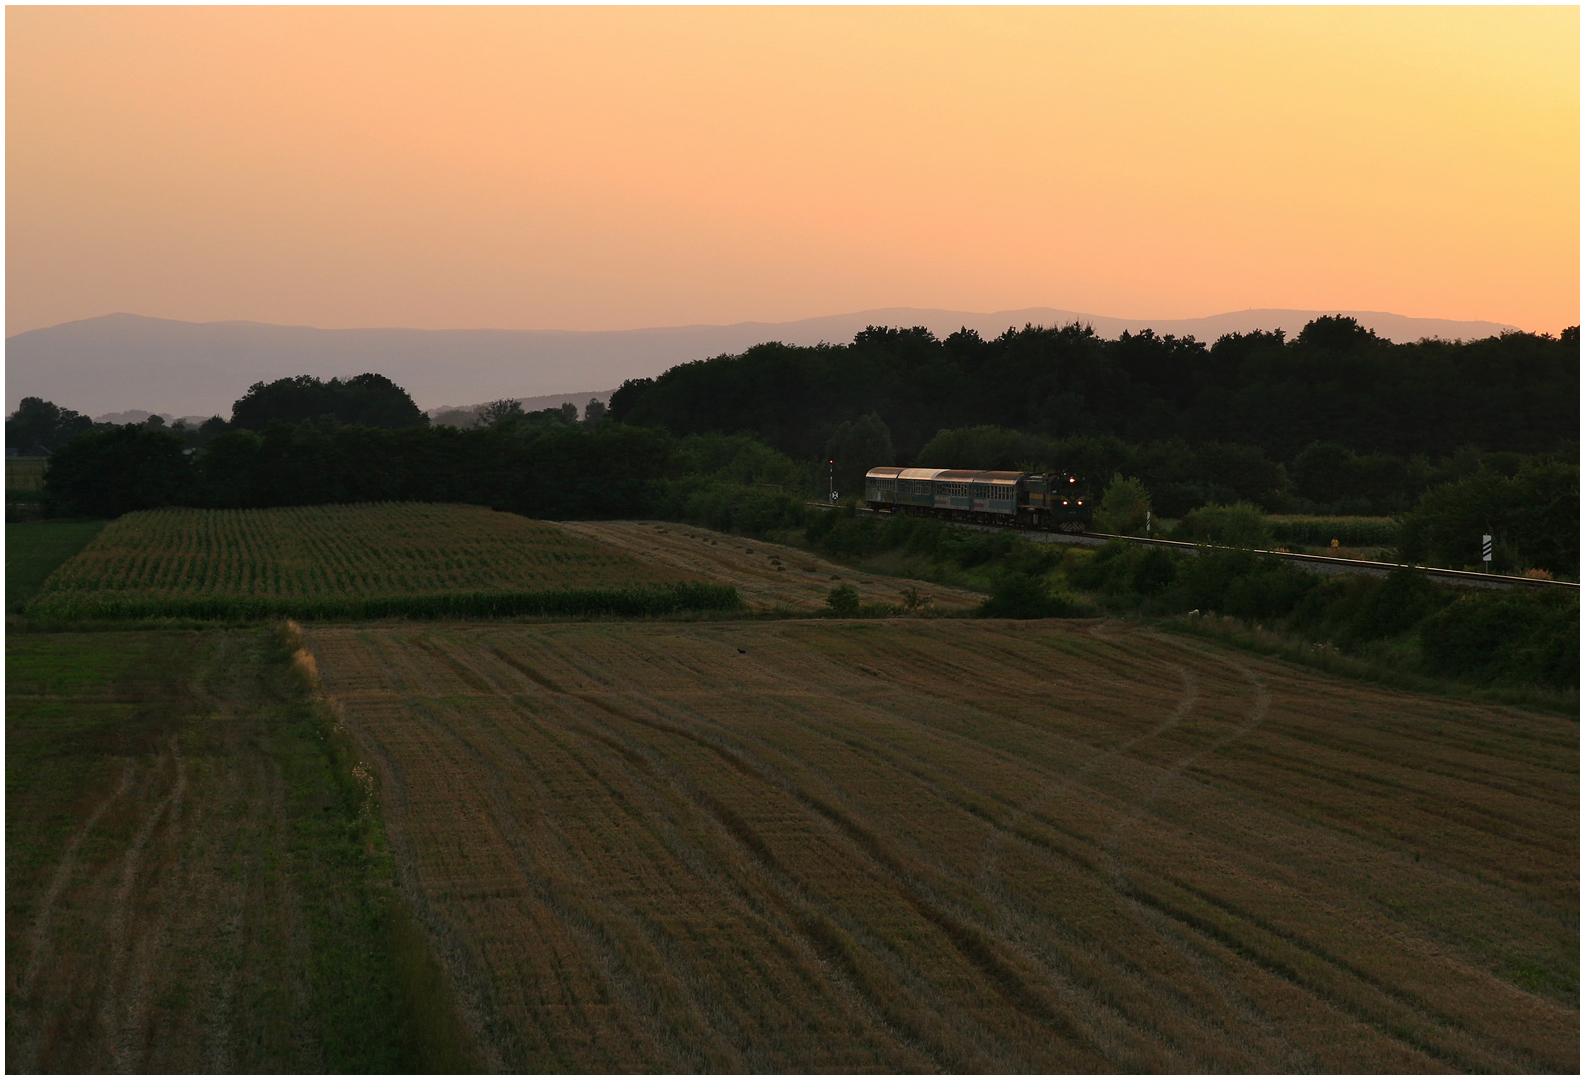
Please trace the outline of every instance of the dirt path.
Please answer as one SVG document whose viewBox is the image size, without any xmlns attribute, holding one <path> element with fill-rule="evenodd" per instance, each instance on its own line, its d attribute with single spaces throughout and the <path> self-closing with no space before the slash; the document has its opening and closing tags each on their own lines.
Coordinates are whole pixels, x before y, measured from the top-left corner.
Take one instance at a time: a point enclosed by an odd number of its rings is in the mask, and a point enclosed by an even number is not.
<svg viewBox="0 0 1585 1080">
<path fill-rule="evenodd" d="M 1369 689 L 1272 662 L 1109 624 L 904 621 L 323 629 L 309 635 L 324 678 L 378 768 L 401 879 L 459 987 L 493 1066 L 512 1071 L 1569 1071 L 1577 1065 L 1577 727 L 1563 720 Z"/>
<path fill-rule="evenodd" d="M 617 547 L 639 558 L 735 585 L 750 608 L 759 610 L 790 609 L 799 611 L 824 609 L 827 594 L 837 585 L 848 584 L 858 592 L 863 603 L 900 603 L 903 590 L 915 588 L 941 609 L 962 609 L 978 605 L 985 597 L 967 590 L 906 579 L 857 572 L 796 548 L 749 540 L 692 526 L 644 521 L 557 523 L 567 530 Z"/>
</svg>

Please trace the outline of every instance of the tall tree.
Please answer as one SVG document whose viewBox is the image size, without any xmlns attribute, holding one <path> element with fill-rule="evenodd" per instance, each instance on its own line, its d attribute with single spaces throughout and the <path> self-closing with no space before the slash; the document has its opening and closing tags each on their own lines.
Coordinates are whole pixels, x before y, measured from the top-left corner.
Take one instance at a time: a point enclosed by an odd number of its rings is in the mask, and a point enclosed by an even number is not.
<svg viewBox="0 0 1585 1080">
<path fill-rule="evenodd" d="M 839 492 L 862 496 L 865 476 L 869 469 L 896 464 L 896 455 L 887 426 L 876 414 L 871 413 L 856 420 L 840 424 L 827 445 L 828 460 L 833 464 L 830 474 Z"/>
<path fill-rule="evenodd" d="M 40 448 L 51 451 L 94 427 L 91 419 L 70 409 L 64 409 L 39 397 L 24 397 L 19 404 L 19 408 L 8 416 L 6 422 L 6 446 L 24 454 L 31 453 Z"/>
<path fill-rule="evenodd" d="M 308 375 L 285 378 L 269 383 L 255 383 L 233 406 L 232 425 L 263 433 L 276 420 L 294 425 L 306 421 L 351 424 L 390 429 L 427 426 L 429 421 L 405 390 L 383 375 L 367 373 L 344 380 L 335 377 L 325 382 Z"/>
</svg>

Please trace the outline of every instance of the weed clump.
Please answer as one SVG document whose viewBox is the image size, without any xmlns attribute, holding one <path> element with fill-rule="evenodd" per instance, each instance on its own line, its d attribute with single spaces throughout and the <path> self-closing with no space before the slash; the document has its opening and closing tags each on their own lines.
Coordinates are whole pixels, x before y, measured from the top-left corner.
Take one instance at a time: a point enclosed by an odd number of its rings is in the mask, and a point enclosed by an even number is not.
<svg viewBox="0 0 1585 1080">
<path fill-rule="evenodd" d="M 858 615 L 862 606 L 859 594 L 851 585 L 845 584 L 832 589 L 826 597 L 826 606 L 830 613 L 837 617 L 850 618 Z"/>
</svg>

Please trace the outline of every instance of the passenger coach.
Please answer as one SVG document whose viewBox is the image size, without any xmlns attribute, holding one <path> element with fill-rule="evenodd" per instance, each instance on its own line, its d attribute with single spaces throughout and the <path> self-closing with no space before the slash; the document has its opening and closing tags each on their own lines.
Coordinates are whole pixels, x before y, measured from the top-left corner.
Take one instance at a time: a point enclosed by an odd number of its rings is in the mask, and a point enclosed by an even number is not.
<svg viewBox="0 0 1585 1080">
<path fill-rule="evenodd" d="M 898 512 L 966 521 L 1077 533 L 1090 528 L 1093 506 L 1086 484 L 1079 479 L 1058 474 L 997 471 L 981 472 L 957 470 L 880 467 L 868 471 L 865 482 L 865 501 L 870 508 L 883 512 Z"/>
</svg>

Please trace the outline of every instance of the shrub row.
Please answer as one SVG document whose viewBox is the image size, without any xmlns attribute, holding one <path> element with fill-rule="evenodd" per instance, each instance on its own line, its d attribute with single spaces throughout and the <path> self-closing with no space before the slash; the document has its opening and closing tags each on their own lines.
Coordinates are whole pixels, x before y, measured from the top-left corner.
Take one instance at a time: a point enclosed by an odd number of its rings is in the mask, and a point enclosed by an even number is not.
<svg viewBox="0 0 1585 1080">
<path fill-rule="evenodd" d="M 744 606 L 735 586 L 698 583 L 682 583 L 643 588 L 528 591 L 489 591 L 419 595 L 395 595 L 360 598 L 346 597 L 160 597 L 78 600 L 67 596 L 31 604 L 25 614 L 43 618 L 92 619 L 184 618 L 206 620 L 259 620 L 286 617 L 301 619 L 462 618 L 496 618 L 522 616 L 573 617 L 607 615 L 635 617 L 664 615 L 688 611 L 732 611 Z"/>
<path fill-rule="evenodd" d="M 1331 642 L 1344 651 L 1358 651 L 1376 642 L 1399 638 L 1427 673 L 1473 683 L 1575 687 L 1579 680 L 1579 596 L 1558 591 L 1468 591 L 1433 582 L 1423 571 L 1405 567 L 1383 577 L 1356 575 L 1320 578 L 1276 557 L 1235 550 L 1211 550 L 1188 556 L 1119 541 L 1063 567 L 1069 581 L 1119 606 L 1156 614 L 1197 610 L 1264 622 Z"/>
<path fill-rule="evenodd" d="M 685 521 L 725 532 L 736 532 L 752 536 L 763 536 L 771 532 L 802 527 L 809 518 L 804 498 L 789 491 L 697 476 L 658 481 L 651 487 L 645 509 L 648 515 L 662 520 Z"/>
</svg>

